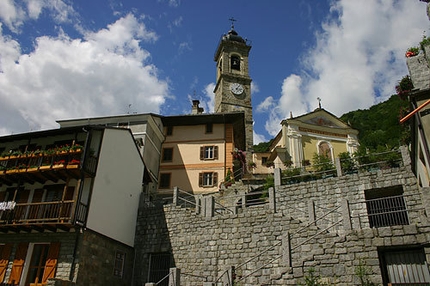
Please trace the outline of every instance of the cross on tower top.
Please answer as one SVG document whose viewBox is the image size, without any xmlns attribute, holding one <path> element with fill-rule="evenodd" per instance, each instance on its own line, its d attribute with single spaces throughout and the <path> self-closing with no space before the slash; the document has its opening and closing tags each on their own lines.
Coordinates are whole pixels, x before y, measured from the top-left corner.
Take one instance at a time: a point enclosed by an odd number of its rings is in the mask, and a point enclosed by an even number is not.
<svg viewBox="0 0 430 286">
<path fill-rule="evenodd" d="M 318 102 L 319 106 L 320 110 L 321 108 L 321 98 L 319 97 L 317 97 Z"/>
<path fill-rule="evenodd" d="M 232 17 L 228 19 L 230 20 L 228 21 L 231 21 L 231 29 L 234 29 L 234 22 L 237 21 L 237 20 Z"/>
</svg>

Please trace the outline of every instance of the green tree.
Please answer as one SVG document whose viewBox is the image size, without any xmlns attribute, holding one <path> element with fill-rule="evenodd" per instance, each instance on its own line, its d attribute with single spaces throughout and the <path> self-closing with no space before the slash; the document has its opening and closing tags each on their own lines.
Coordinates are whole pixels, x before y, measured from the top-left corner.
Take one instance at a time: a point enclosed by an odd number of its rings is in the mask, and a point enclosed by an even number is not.
<svg viewBox="0 0 430 286">
<path fill-rule="evenodd" d="M 409 127 L 407 123 L 402 125 L 399 121 L 405 114 L 405 110 L 409 109 L 409 102 L 400 99 L 398 95 L 393 95 L 386 101 L 375 105 L 365 110 L 358 110 L 349 112 L 341 116 L 340 119 L 350 124 L 351 126 L 359 131 L 358 137 L 361 147 L 374 152 L 379 146 L 389 147 L 393 148 L 410 143 L 409 132 Z"/>
</svg>

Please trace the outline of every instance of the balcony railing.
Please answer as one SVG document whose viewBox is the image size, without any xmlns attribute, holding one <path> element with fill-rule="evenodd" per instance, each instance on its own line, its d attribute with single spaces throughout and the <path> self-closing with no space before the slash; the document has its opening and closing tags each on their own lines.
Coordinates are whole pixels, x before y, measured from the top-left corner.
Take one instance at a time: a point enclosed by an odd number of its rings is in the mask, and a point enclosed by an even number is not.
<svg viewBox="0 0 430 286">
<path fill-rule="evenodd" d="M 80 203 L 76 204 L 74 200 L 69 200 L 67 201 L 39 202 L 37 203 L 21 203 L 12 205 L 13 208 L 7 209 L 0 211 L 0 226 L 11 225 L 17 226 L 22 225 L 22 226 L 41 225 L 47 224 L 54 225 L 72 225 L 75 223 L 81 225 L 85 223 L 87 212 L 87 205 Z"/>
</svg>

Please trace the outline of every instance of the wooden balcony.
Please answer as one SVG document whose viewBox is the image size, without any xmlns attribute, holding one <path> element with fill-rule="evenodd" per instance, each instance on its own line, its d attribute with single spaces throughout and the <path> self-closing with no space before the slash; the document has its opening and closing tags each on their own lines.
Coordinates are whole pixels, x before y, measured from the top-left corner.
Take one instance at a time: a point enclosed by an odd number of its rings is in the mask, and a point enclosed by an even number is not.
<svg viewBox="0 0 430 286">
<path fill-rule="evenodd" d="M 30 232 L 34 230 L 42 232 L 46 230 L 55 231 L 58 229 L 65 231 L 67 231 L 77 225 L 81 226 L 85 224 L 88 206 L 82 203 L 77 203 L 71 199 L 67 201 L 39 202 L 40 203 L 24 203 L 16 204 L 12 202 L 3 203 L 3 210 L 0 211 L 0 232 Z"/>
<path fill-rule="evenodd" d="M 0 184 L 3 183 L 7 185 L 11 185 L 19 181 L 32 184 L 36 182 L 44 183 L 48 180 L 54 181 L 65 180 L 70 177 L 78 179 L 84 174 L 86 176 L 91 176 L 95 174 L 97 158 L 89 156 L 84 160 L 84 153 L 82 149 L 79 150 L 36 154 L 37 153 L 25 154 L 18 156 L 8 156 L 0 158 Z"/>
</svg>

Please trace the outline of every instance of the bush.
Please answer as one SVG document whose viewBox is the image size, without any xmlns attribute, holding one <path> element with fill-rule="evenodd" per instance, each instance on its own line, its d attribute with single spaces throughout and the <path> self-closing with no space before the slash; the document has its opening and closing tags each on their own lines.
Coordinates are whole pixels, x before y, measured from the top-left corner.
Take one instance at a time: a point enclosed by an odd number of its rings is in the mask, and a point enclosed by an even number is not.
<svg viewBox="0 0 430 286">
<path fill-rule="evenodd" d="M 338 155 L 338 158 L 339 156 L 342 172 L 344 174 L 349 174 L 354 173 L 357 169 L 353 158 L 349 152 L 343 152 Z"/>
<path fill-rule="evenodd" d="M 320 172 L 329 171 L 335 169 L 335 167 L 333 164 L 331 159 L 327 156 L 323 155 L 319 155 L 316 153 L 314 153 L 313 160 L 313 166 L 315 171 Z"/>
</svg>

